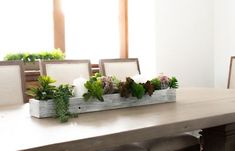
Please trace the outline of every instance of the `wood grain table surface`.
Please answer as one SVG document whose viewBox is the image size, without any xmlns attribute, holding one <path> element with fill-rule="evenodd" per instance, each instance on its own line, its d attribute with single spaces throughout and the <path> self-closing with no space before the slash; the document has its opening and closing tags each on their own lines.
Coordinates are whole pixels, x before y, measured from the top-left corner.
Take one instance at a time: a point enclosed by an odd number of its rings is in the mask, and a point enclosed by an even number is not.
<svg viewBox="0 0 235 151">
<path fill-rule="evenodd" d="M 177 102 L 144 106 L 89 113 L 80 114 L 78 118 L 71 119 L 66 123 L 61 123 L 56 119 L 52 118 L 40 119 L 30 117 L 29 112 L 29 104 L 25 104 L 21 106 L 1 107 L 0 110 L 0 150 L 4 151 L 11 150 L 41 150 L 46 151 L 67 150 L 90 151 L 123 144 L 176 134 L 193 130 L 217 126 L 235 122 L 235 90 L 207 88 L 187 88 L 183 89 L 177 89 Z"/>
</svg>

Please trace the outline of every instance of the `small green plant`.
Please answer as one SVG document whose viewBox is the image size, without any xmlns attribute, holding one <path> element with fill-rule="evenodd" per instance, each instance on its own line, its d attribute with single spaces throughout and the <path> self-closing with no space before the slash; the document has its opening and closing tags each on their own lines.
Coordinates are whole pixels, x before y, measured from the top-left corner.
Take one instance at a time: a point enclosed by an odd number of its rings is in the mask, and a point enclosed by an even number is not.
<svg viewBox="0 0 235 151">
<path fill-rule="evenodd" d="M 63 60 L 65 56 L 64 55 L 60 49 L 55 49 L 51 51 L 42 51 L 38 53 L 26 53 L 28 52 L 22 53 L 10 53 L 5 56 L 4 59 L 6 61 L 21 60 L 25 62 L 34 62 L 39 59 L 44 60 Z"/>
<path fill-rule="evenodd" d="M 30 88 L 30 90 L 26 92 L 29 96 L 31 96 L 36 99 L 38 100 L 42 100 L 44 101 L 50 99 L 54 98 L 53 97 L 54 92 L 56 89 L 56 87 L 50 84 L 57 82 L 55 80 L 48 76 L 40 76 L 38 79 L 39 86 L 38 87 L 34 87 Z"/>
<path fill-rule="evenodd" d="M 157 78 L 155 78 L 150 81 L 152 85 L 153 85 L 155 90 L 160 90 L 161 88 L 161 83 L 159 79 Z"/>
<path fill-rule="evenodd" d="M 134 82 L 131 87 L 132 95 L 133 96 L 138 98 L 139 99 L 140 99 L 144 96 L 145 92 L 145 90 L 143 86 L 144 85 L 138 84 Z"/>
<path fill-rule="evenodd" d="M 61 85 L 57 87 L 53 85 L 52 84 L 56 82 L 55 80 L 48 76 L 40 76 L 38 79 L 39 86 L 31 88 L 27 93 L 27 94 L 40 101 L 46 101 L 50 99 L 52 99 L 53 100 L 55 104 L 55 108 L 56 116 L 57 117 L 59 118 L 60 122 L 67 122 L 70 116 L 71 117 L 76 117 L 76 114 L 73 114 L 69 113 L 68 108 L 69 110 L 69 98 L 73 96 L 74 88 L 73 86 L 67 84 L 65 85 Z"/>
<path fill-rule="evenodd" d="M 169 86 L 171 88 L 177 89 L 178 87 L 178 80 L 174 77 L 173 77 L 170 79 Z"/>
<path fill-rule="evenodd" d="M 101 74 L 97 73 L 97 74 L 94 75 L 96 76 L 93 76 L 86 82 L 84 86 L 85 86 L 85 87 L 88 91 L 88 92 L 83 94 L 83 96 L 86 101 L 90 99 L 91 98 L 96 98 L 100 101 L 102 102 L 104 101 L 103 96 L 103 91 L 102 82 L 99 78 L 101 77 Z"/>
<path fill-rule="evenodd" d="M 131 96 L 138 97 L 136 98 L 141 99 L 145 93 L 145 90 L 143 85 L 141 84 L 139 84 L 135 83 L 135 81 L 129 77 L 127 77 L 125 82 L 121 82 L 120 85 L 120 89 L 119 87 L 120 91 L 119 89 L 120 95 L 121 97 L 125 97 L 127 98 Z"/>
<path fill-rule="evenodd" d="M 166 76 L 161 76 L 157 78 L 155 78 L 150 81 L 152 85 L 153 85 L 155 90 L 159 90 L 169 88 L 177 89 L 178 87 L 178 82 L 176 78 L 175 77 L 169 78 Z"/>
<path fill-rule="evenodd" d="M 37 59 L 46 60 L 62 60 L 64 59 L 64 55 L 61 51 L 60 49 L 56 49 L 52 51 L 42 51 L 39 53 L 35 55 L 37 55 Z"/>
<path fill-rule="evenodd" d="M 67 122 L 71 114 L 70 114 L 68 110 L 69 110 L 69 98 L 73 96 L 73 89 L 74 87 L 70 85 L 66 84 L 67 85 L 61 85 L 56 89 L 55 89 L 54 93 L 53 100 L 55 104 L 56 117 L 58 117 L 61 122 Z"/>
</svg>

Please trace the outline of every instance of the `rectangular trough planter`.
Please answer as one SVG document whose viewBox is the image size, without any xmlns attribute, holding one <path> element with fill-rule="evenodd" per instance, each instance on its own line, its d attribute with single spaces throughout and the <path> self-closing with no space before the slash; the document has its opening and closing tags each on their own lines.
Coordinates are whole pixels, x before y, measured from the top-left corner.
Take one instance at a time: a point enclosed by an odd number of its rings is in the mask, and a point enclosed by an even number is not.
<svg viewBox="0 0 235 151">
<path fill-rule="evenodd" d="M 159 90 L 154 92 L 152 96 L 145 95 L 143 98 L 139 99 L 132 97 L 126 98 L 120 97 L 120 94 L 111 94 L 103 95 L 104 101 L 105 102 L 101 102 L 98 100 L 90 100 L 86 101 L 85 102 L 83 98 L 75 98 L 77 97 L 70 98 L 70 102 L 69 111 L 72 113 L 82 113 L 107 110 L 113 109 L 130 107 L 147 105 L 154 104 L 171 102 L 175 102 L 176 100 L 176 90 L 174 89 L 167 89 L 163 90 Z M 41 101 L 33 99 L 30 99 L 30 115 L 34 117 L 41 118 L 51 117 L 55 116 L 54 104 L 53 100 Z"/>
</svg>

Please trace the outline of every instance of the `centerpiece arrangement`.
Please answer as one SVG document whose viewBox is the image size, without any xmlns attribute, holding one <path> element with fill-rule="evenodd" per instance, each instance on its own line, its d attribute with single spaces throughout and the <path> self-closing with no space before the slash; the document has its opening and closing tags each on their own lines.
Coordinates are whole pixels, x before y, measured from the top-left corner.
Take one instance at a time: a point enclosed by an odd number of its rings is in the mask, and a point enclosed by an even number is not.
<svg viewBox="0 0 235 151">
<path fill-rule="evenodd" d="M 39 118 L 52 117 L 54 116 L 59 118 L 61 122 L 66 122 L 69 117 L 76 117 L 78 113 L 81 113 L 121 108 L 146 105 L 160 103 L 173 102 L 176 100 L 176 96 L 175 89 L 178 88 L 178 80 L 174 77 L 170 78 L 166 76 L 160 76 L 150 80 L 139 82 L 140 75 L 132 77 L 127 77 L 125 81 L 121 81 L 113 76 L 103 76 L 98 73 L 86 80 L 79 78 L 75 80 L 74 85 L 69 85 L 67 84 L 56 87 L 52 83 L 57 82 L 50 77 L 46 76 L 42 76 L 38 78 L 39 86 L 38 88 L 31 88 L 31 90 L 27 93 L 35 98 L 30 100 L 30 115 Z"/>
</svg>

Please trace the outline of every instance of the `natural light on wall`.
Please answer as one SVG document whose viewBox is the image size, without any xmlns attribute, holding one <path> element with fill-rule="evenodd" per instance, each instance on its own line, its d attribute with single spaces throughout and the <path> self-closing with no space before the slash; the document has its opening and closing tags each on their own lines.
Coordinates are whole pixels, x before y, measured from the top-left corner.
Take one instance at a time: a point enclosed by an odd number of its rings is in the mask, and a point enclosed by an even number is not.
<svg viewBox="0 0 235 151">
<path fill-rule="evenodd" d="M 156 10 L 156 0 L 128 0 L 128 12 L 129 18 L 128 16 L 129 26 L 129 57 L 132 57 L 139 58 L 140 63 L 141 73 L 149 77 L 146 78 L 151 78 L 154 76 L 156 76 L 157 68 L 156 58 L 157 54 L 156 53 L 157 49 L 156 44 L 157 40 L 156 39 L 156 16 Z"/>
<path fill-rule="evenodd" d="M 4 57 L 6 53 L 15 52 L 35 52 L 43 50 L 49 50 L 53 49 L 54 45 L 53 36 L 53 14 L 52 0 L 0 0 L 0 18 L 1 22 L 0 27 L 0 61 Z"/>
<path fill-rule="evenodd" d="M 65 35 L 66 59 L 90 59 L 92 63 L 98 63 L 98 60 L 104 58 L 119 58 L 120 47 L 119 24 L 119 0 L 63 0 L 62 7 L 65 17 Z"/>
</svg>

